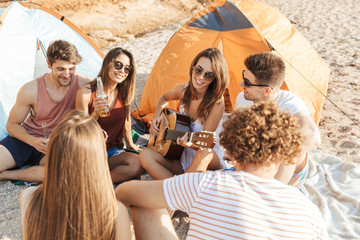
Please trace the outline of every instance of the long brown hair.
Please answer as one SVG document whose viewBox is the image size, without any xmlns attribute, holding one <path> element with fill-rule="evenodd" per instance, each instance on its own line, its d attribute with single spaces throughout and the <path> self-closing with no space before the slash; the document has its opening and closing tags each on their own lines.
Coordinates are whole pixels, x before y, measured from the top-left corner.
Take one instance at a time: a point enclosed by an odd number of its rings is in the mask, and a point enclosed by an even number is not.
<svg viewBox="0 0 360 240">
<path fill-rule="evenodd" d="M 72 111 L 61 121 L 51 134 L 47 154 L 44 183 L 34 191 L 25 215 L 24 222 L 23 240 L 38 239 L 54 239 L 61 240 L 70 239 L 74 240 L 93 239 L 115 239 L 115 228 L 118 204 L 114 192 L 109 170 L 103 133 L 97 122 L 81 111 Z"/>
<path fill-rule="evenodd" d="M 215 103 L 218 103 L 222 101 L 224 92 L 227 87 L 229 83 L 229 73 L 227 64 L 225 59 L 222 53 L 216 48 L 208 48 L 199 53 L 194 59 L 191 64 L 189 73 L 190 77 L 189 83 L 185 88 L 180 103 L 183 104 L 186 109 L 188 109 L 192 100 L 196 99 L 196 91 L 193 85 L 192 80 L 193 67 L 197 64 L 200 58 L 203 57 L 208 58 L 211 62 L 212 68 L 215 78 L 208 87 L 204 97 L 199 106 L 197 112 L 197 116 L 203 124 L 205 119 L 208 115 Z"/>
<path fill-rule="evenodd" d="M 134 70 L 130 71 L 127 77 L 122 83 L 118 84 L 118 90 L 122 97 L 123 97 L 125 106 L 129 106 L 132 102 L 134 98 L 135 92 L 136 70 L 135 66 L 135 62 L 132 54 L 128 51 L 127 50 L 120 47 L 116 47 L 116 48 L 111 49 L 106 55 L 103 61 L 102 66 L 98 75 L 98 77 L 101 77 L 105 89 L 106 89 L 108 85 L 110 78 L 108 74 L 109 66 L 110 68 L 110 63 L 116 59 L 119 55 L 124 54 L 128 57 L 130 61 L 130 65 L 133 69 Z"/>
</svg>

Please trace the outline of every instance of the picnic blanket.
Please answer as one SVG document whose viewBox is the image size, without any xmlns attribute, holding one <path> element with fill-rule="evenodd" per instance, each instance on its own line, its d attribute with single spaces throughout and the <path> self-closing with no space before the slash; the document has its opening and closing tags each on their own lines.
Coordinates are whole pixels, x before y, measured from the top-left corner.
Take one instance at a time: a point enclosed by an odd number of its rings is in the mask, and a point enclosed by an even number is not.
<svg viewBox="0 0 360 240">
<path fill-rule="evenodd" d="M 345 162 L 335 156 L 324 153 L 321 151 L 311 151 L 310 158 L 309 173 L 304 185 L 304 193 L 312 202 L 318 206 L 326 223 L 329 235 L 329 239 L 333 240 L 344 239 L 349 240 L 353 239 L 360 240 L 360 165 L 355 163 Z"/>
</svg>

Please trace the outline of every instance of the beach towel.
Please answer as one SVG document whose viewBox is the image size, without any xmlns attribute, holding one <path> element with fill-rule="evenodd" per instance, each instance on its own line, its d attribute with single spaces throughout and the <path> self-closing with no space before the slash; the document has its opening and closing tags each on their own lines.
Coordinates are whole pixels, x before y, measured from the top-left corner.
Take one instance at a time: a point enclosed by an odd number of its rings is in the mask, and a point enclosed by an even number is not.
<svg viewBox="0 0 360 240">
<path fill-rule="evenodd" d="M 329 239 L 334 240 L 346 239 L 347 240 L 360 240 L 360 165 L 352 162 L 345 162 L 335 156 L 324 153 L 321 151 L 313 151 L 309 154 L 310 158 L 309 173 L 304 185 L 304 193 L 312 202 L 318 206 L 326 223 L 329 235 Z"/>
</svg>

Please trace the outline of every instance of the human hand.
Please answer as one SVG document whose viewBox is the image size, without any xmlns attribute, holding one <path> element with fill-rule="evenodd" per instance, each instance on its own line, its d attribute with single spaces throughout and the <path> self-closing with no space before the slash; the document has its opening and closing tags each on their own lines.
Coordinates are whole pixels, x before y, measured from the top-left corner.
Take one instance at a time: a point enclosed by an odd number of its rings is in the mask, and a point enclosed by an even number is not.
<svg viewBox="0 0 360 240">
<path fill-rule="evenodd" d="M 193 147 L 193 144 L 187 140 L 189 140 L 189 133 L 185 133 L 181 138 L 177 138 L 177 141 L 176 141 L 178 145 L 180 145 L 184 147 Z"/>
<path fill-rule="evenodd" d="M 132 143 L 129 147 L 129 148 L 134 150 L 137 151 L 142 151 L 142 150 L 139 145 L 133 144 Z"/>
<path fill-rule="evenodd" d="M 42 153 L 46 154 L 47 148 L 48 139 L 47 139 L 40 137 L 36 137 L 32 142 L 32 143 L 31 147 L 32 146 L 38 151 Z"/>
<path fill-rule="evenodd" d="M 153 121 L 151 122 L 149 131 L 150 135 L 155 136 L 153 135 L 157 136 L 159 135 L 160 129 L 159 130 L 158 126 L 160 122 L 160 118 L 158 117 L 154 117 Z"/>
<path fill-rule="evenodd" d="M 93 106 L 94 106 L 94 111 L 98 113 L 101 111 L 108 110 L 109 110 L 109 106 L 106 98 L 100 96 L 95 98 Z"/>
</svg>

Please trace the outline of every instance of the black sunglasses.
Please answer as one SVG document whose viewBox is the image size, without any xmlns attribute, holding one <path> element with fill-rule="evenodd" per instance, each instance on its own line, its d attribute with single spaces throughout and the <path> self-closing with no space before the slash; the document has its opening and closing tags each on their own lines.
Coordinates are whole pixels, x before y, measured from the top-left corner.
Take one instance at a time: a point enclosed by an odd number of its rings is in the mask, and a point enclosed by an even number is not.
<svg viewBox="0 0 360 240">
<path fill-rule="evenodd" d="M 124 72 L 127 74 L 128 74 L 133 71 L 133 67 L 129 65 L 124 65 L 122 62 L 114 60 L 115 61 L 112 61 L 114 65 L 114 68 L 119 71 L 123 68 L 124 68 Z"/>
<path fill-rule="evenodd" d="M 250 79 L 245 78 L 244 75 L 245 70 L 242 71 L 242 76 L 244 83 L 245 87 L 249 87 L 253 86 L 260 87 L 268 87 L 272 89 L 273 89 L 273 88 L 267 85 L 261 85 L 263 84 L 257 85 L 258 84 L 253 84 L 248 80 Z"/>
<path fill-rule="evenodd" d="M 204 73 L 203 78 L 207 81 L 213 81 L 215 79 L 215 75 L 211 72 L 205 72 L 201 66 L 198 65 L 193 67 L 193 73 L 198 76 L 202 74 L 204 72 Z"/>
</svg>

